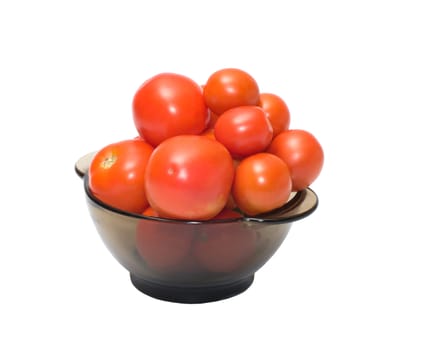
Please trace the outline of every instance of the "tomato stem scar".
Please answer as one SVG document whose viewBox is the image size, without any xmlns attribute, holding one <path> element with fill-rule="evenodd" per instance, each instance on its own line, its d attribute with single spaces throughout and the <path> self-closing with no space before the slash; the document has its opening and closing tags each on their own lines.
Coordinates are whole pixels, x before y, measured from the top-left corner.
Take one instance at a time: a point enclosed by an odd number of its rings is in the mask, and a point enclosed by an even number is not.
<svg viewBox="0 0 422 350">
<path fill-rule="evenodd" d="M 111 168 L 114 163 L 116 162 L 117 158 L 117 156 L 113 154 L 111 154 L 111 155 L 107 157 L 103 160 L 101 164 L 102 168 L 107 169 Z"/>
</svg>

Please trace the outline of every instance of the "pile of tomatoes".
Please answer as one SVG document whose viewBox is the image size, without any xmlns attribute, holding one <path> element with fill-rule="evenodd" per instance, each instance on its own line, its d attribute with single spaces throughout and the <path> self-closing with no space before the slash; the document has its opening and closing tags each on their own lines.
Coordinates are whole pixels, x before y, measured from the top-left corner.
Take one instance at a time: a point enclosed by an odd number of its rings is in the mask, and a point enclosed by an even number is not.
<svg viewBox="0 0 422 350">
<path fill-rule="evenodd" d="M 95 197 L 111 206 L 128 212 L 174 219 L 198 221 L 247 215 L 258 215 L 275 209 L 286 203 L 292 191 L 299 191 L 309 186 L 320 174 L 324 159 L 323 149 L 314 135 L 304 129 L 290 129 L 290 112 L 284 100 L 278 94 L 261 92 L 255 79 L 248 73 L 240 69 L 225 68 L 212 73 L 203 86 L 184 75 L 173 73 L 158 74 L 145 81 L 133 96 L 133 122 L 138 135 L 134 138 L 120 141 L 107 145 L 96 153 L 89 168 L 89 187 Z"/>
</svg>

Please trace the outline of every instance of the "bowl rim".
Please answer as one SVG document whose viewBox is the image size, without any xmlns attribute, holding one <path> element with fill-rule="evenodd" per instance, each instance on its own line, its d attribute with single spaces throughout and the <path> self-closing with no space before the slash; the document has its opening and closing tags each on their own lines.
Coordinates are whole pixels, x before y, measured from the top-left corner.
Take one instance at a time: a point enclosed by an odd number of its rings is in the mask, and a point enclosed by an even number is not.
<svg viewBox="0 0 422 350">
<path fill-rule="evenodd" d="M 318 196 L 311 188 L 307 187 L 306 189 L 296 192 L 290 200 L 282 206 L 266 213 L 254 216 L 244 216 L 237 218 L 230 218 L 207 220 L 192 220 L 174 219 L 150 216 L 132 212 L 125 211 L 107 204 L 94 196 L 89 186 L 89 176 L 86 172 L 83 177 L 85 194 L 90 200 L 98 206 L 104 209 L 115 213 L 121 215 L 137 219 L 141 219 L 165 223 L 174 223 L 194 225 L 215 224 L 241 222 L 247 222 L 272 223 L 277 224 L 293 222 L 305 218 L 314 212 L 318 206 L 319 202 Z M 305 209 L 295 213 L 293 212 L 310 196 L 311 203 Z M 290 211 L 292 214 L 288 215 Z"/>
</svg>

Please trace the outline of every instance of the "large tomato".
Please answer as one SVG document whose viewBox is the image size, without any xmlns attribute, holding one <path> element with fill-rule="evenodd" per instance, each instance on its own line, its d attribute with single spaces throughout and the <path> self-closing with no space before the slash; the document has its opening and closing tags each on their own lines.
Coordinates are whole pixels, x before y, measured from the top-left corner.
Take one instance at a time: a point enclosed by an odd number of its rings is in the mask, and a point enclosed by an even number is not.
<svg viewBox="0 0 422 350">
<path fill-rule="evenodd" d="M 219 115 L 230 108 L 247 105 L 258 105 L 259 101 L 259 88 L 257 83 L 253 77 L 248 73 L 240 69 L 232 68 L 225 68 L 214 72 L 209 77 L 204 87 L 203 91 L 207 106 L 217 115 Z"/>
<path fill-rule="evenodd" d="M 144 189 L 144 180 L 146 165 L 153 150 L 152 146 L 142 140 L 130 139 L 107 145 L 97 152 L 92 161 L 89 168 L 89 187 L 93 195 L 103 202 L 109 205 L 122 210 L 136 213 L 140 213 L 148 207 L 148 204 Z"/>
<path fill-rule="evenodd" d="M 152 208 L 157 212 L 160 217 L 173 218 L 187 220 L 207 220 L 217 215 L 225 206 L 229 197 L 234 174 L 234 167 L 231 155 L 223 145 L 209 137 L 197 135 L 181 135 L 167 139 L 156 147 L 149 160 L 146 171 L 145 180 L 145 187 L 148 200 Z"/>
<path fill-rule="evenodd" d="M 257 215 L 277 208 L 286 203 L 291 193 L 292 185 L 289 170 L 285 162 L 273 154 L 263 152 L 257 153 L 241 160 L 236 169 L 232 192 L 235 202 L 241 211 L 249 215 Z"/>
<path fill-rule="evenodd" d="M 137 130 L 149 143 L 155 146 L 164 140 L 170 137 L 182 134 L 200 134 L 206 127 L 209 120 L 209 113 L 202 92 L 202 88 L 194 81 L 190 78 L 183 75 L 172 73 L 162 73 L 154 76 L 142 84 L 135 94 L 132 105 L 134 122 Z"/>
<path fill-rule="evenodd" d="M 267 151 L 281 158 L 288 166 L 291 174 L 293 190 L 298 191 L 304 189 L 314 182 L 319 175 L 322 169 L 324 161 L 324 153 L 321 145 L 315 136 L 306 130 L 293 129 L 282 132 L 274 138 Z"/>
<path fill-rule="evenodd" d="M 270 122 L 273 128 L 273 137 L 279 134 L 279 133 L 288 129 L 290 124 L 290 112 L 287 105 L 283 99 L 279 96 L 275 94 L 271 93 L 260 93 L 260 99 L 259 106 L 265 111 L 266 115 Z"/>
<path fill-rule="evenodd" d="M 270 122 L 262 108 L 255 106 L 240 106 L 228 110 L 219 116 L 214 127 L 214 132 L 216 140 L 220 142 L 229 150 L 233 157 L 240 158 L 263 151 L 268 147 L 273 137 L 273 130 Z"/>
</svg>

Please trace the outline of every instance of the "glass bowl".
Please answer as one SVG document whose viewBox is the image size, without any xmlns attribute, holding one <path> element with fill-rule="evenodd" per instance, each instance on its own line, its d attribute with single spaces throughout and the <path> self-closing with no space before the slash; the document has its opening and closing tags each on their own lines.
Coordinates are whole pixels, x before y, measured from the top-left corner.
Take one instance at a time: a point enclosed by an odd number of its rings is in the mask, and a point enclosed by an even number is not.
<svg viewBox="0 0 422 350">
<path fill-rule="evenodd" d="M 88 170 L 90 162 L 96 152 L 92 152 L 80 158 L 75 165 L 76 173 L 83 178 L 86 201 L 90 215 L 101 238 L 107 248 L 114 257 L 129 273 L 133 286 L 143 293 L 158 299 L 182 303 L 201 303 L 215 301 L 238 295 L 250 287 L 254 279 L 254 275 L 276 252 L 286 237 L 293 223 L 308 216 L 317 208 L 318 200 L 316 193 L 309 188 L 292 194 L 288 202 L 280 208 L 260 216 L 201 221 L 184 221 L 145 216 L 127 212 L 112 207 L 94 197 L 89 189 Z"/>
</svg>

